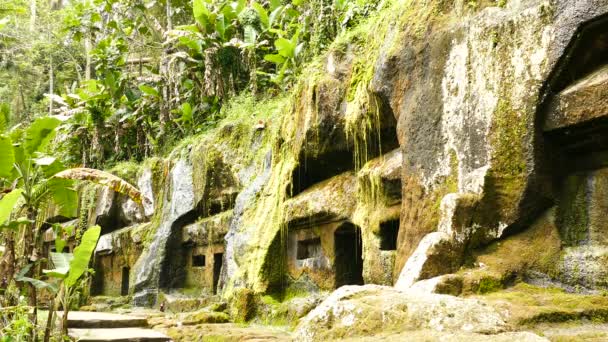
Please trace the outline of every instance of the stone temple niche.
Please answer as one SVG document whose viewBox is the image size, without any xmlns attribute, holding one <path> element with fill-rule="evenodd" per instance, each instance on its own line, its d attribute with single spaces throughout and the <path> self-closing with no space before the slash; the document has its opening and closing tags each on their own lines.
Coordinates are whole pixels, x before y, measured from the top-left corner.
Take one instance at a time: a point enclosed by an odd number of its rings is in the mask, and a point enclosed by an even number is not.
<svg viewBox="0 0 608 342">
<path fill-rule="evenodd" d="M 397 241 L 400 223 L 398 218 L 395 220 L 391 220 L 384 222 L 380 224 L 380 249 L 386 251 L 393 251 L 397 249 Z"/>
<path fill-rule="evenodd" d="M 186 288 L 195 288 L 207 293 L 217 293 L 225 248 L 224 237 L 228 229 L 230 221 L 232 217 L 232 211 L 228 211 L 217 215 L 200 219 L 193 223 L 185 226 L 180 237 L 180 244 L 176 249 L 185 255 L 178 266 L 174 266 L 179 269 L 181 282 L 172 287 L 173 289 Z"/>
<path fill-rule="evenodd" d="M 363 268 L 361 232 L 360 228 L 348 222 L 342 221 L 334 221 L 294 227 L 290 227 L 287 250 L 288 264 L 288 272 L 292 280 L 298 284 L 302 281 L 311 282 L 312 286 L 325 290 L 330 290 L 344 285 L 355 284 L 363 284 L 362 272 Z"/>
<path fill-rule="evenodd" d="M 128 267 L 123 267 L 122 270 L 121 290 L 121 296 L 125 296 L 129 294 L 129 278 L 130 268 Z"/>
<path fill-rule="evenodd" d="M 333 177 L 344 172 L 354 169 L 353 154 L 349 151 L 333 151 L 319 156 L 308 156 L 304 153 L 301 153 L 299 158 L 300 162 L 293 172 L 292 179 L 293 181 L 292 196 L 296 196 L 313 185 Z"/>
<path fill-rule="evenodd" d="M 556 222 L 564 244 L 570 247 L 564 259 L 566 267 L 576 265 L 567 261 L 570 256 L 575 259 L 593 254 L 597 256 L 596 252 L 608 246 L 608 221 L 606 217 L 608 210 L 608 19 L 604 18 L 590 23 L 582 27 L 557 69 L 552 81 L 548 84 L 550 96 L 545 104 L 543 129 L 548 145 L 557 207 Z M 585 279 L 585 270 L 570 273 L 566 270 L 565 274 L 577 274 L 578 279 L 571 281 L 585 284 L 592 279 Z M 603 256 L 608 256 L 607 252 L 602 252 Z M 593 249 L 594 253 L 587 253 Z"/>
<path fill-rule="evenodd" d="M 363 285 L 363 266 L 361 229 L 353 224 L 346 222 L 339 227 L 334 233 L 335 273 L 336 287 L 344 285 Z"/>
<path fill-rule="evenodd" d="M 310 239 L 297 241 L 297 260 L 304 260 L 313 258 L 314 259 L 322 257 L 321 239 L 318 237 Z"/>
</svg>

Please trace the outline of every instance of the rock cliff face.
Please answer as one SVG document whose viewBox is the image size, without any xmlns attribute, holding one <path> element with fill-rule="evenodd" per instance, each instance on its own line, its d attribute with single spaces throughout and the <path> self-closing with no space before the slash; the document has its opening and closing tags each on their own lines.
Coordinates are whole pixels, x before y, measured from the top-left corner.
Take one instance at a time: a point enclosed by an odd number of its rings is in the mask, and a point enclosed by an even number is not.
<svg viewBox="0 0 608 342">
<path fill-rule="evenodd" d="M 193 287 L 232 298 L 245 286 L 255 293 L 307 293 L 334 289 L 343 285 L 377 284 L 397 287 L 362 287 L 366 297 L 395 296 L 388 311 L 398 320 L 421 329 L 436 329 L 435 321 L 412 321 L 413 309 L 438 306 L 437 301 L 479 312 L 492 322 L 475 321 L 466 311 L 454 325 L 446 318 L 448 328 L 472 333 L 503 332 L 504 319 L 475 302 L 439 297 L 405 298 L 402 291 L 472 294 L 498 290 L 519 281 L 590 293 L 607 289 L 608 232 L 603 215 L 608 207 L 608 134 L 606 102 L 608 95 L 608 2 L 581 0 L 548 1 L 530 0 L 449 2 L 429 0 L 399 2 L 337 40 L 323 58 L 310 65 L 291 94 L 251 105 L 246 98 L 237 100 L 217 129 L 183 144 L 170 157 L 142 165 L 137 182 L 151 200 L 143 213 L 132 214 L 126 203 L 113 213 L 98 201 L 97 212 L 115 216 L 105 224 L 148 221 L 137 257 L 121 261 L 131 274 L 127 293 L 135 294 L 135 304 L 156 305 L 158 291 Z M 327 329 L 341 331 L 357 323 L 338 306 L 349 306 L 338 293 L 310 314 L 300 331 L 302 338 L 318 338 L 311 326 L 323 316 L 340 310 L 340 323 Z M 359 298 L 357 305 L 374 307 L 369 315 L 384 315 L 379 303 Z"/>
</svg>

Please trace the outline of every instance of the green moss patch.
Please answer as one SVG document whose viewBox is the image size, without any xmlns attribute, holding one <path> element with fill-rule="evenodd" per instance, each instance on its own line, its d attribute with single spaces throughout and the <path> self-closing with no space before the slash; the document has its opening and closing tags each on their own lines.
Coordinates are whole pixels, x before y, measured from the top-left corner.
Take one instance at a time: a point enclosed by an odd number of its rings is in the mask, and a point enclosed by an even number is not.
<svg viewBox="0 0 608 342">
<path fill-rule="evenodd" d="M 608 322 L 608 297 L 601 295 L 583 295 L 567 293 L 560 289 L 554 288 L 542 288 L 519 282 L 515 287 L 485 295 L 481 297 L 495 306 L 509 311 L 509 322 L 518 325 L 531 325 L 546 322 L 562 322 L 574 320 L 586 319 L 596 322 Z"/>
</svg>

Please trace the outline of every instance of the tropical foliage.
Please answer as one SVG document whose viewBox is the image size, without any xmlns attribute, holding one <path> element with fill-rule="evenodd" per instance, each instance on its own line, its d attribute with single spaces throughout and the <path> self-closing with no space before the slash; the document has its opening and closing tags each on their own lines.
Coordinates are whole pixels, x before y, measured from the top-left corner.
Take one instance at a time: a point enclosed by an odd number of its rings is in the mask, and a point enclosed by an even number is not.
<svg viewBox="0 0 608 342">
<path fill-rule="evenodd" d="M 36 309 L 40 303 L 40 292 L 51 293 L 56 300 L 50 307 L 68 308 L 76 287 L 86 279 L 88 262 L 98 236 L 97 228 L 59 226 L 55 223 L 76 216 L 80 201 L 76 187 L 77 181 L 92 181 L 128 195 L 138 204 L 143 198 L 137 189 L 123 180 L 102 171 L 121 161 L 140 161 L 150 156 L 166 153 L 179 141 L 214 127 L 223 118 L 225 105 L 235 98 L 268 98 L 287 91 L 293 87 L 305 64 L 313 61 L 344 30 L 385 5 L 385 1 L 365 0 L 80 0 L 71 1 L 0 0 L 0 247 L 0 337 L 9 336 L 15 340 L 33 339 L 42 325 L 37 320 Z M 51 227 L 56 231 L 56 253 L 49 255 L 53 270 L 42 271 L 48 261 L 42 251 L 43 231 Z M 61 252 L 68 232 L 79 237 L 80 245 L 72 255 Z M 47 324 L 44 338 L 48 341 L 51 325 Z"/>
<path fill-rule="evenodd" d="M 60 253 L 65 245 L 61 234 L 57 234 L 56 248 L 59 253 L 51 254 L 51 259 L 56 268 L 43 274 L 41 268 L 44 262 L 42 254 L 43 230 L 53 224 L 49 221 L 56 217 L 76 217 L 79 201 L 74 185 L 75 180 L 90 181 L 110 187 L 115 191 L 128 195 L 136 202 L 141 203 L 141 194 L 136 188 L 119 178 L 103 171 L 79 168 L 68 169 L 56 158 L 48 154 L 50 142 L 55 139 L 56 129 L 61 123 L 59 119 L 51 117 L 42 117 L 35 120 L 26 129 L 14 128 L 0 136 L 0 161 L 0 182 L 3 194 L 0 198 L 0 232 L 4 246 L 0 269 L 3 291 L 0 304 L 0 308 L 15 308 L 9 311 L 0 310 L 0 318 L 6 322 L 3 334 L 18 340 L 34 339 L 38 332 L 37 312 L 40 291 L 47 291 L 58 297 L 59 303 L 64 310 L 63 329 L 65 334 L 65 322 L 71 301 L 79 283 L 86 271 L 100 232 L 100 227 L 88 228 L 83 234 L 73 254 Z M 27 296 L 27 306 L 33 309 L 33 314 L 26 310 L 22 310 L 20 297 L 23 293 Z M 45 334 L 45 341 L 50 338 L 50 327 L 53 321 L 49 318 Z M 48 277 L 60 279 L 60 289 L 55 282 L 44 281 Z M 52 317 L 54 303 L 50 308 L 49 317 Z"/>
</svg>

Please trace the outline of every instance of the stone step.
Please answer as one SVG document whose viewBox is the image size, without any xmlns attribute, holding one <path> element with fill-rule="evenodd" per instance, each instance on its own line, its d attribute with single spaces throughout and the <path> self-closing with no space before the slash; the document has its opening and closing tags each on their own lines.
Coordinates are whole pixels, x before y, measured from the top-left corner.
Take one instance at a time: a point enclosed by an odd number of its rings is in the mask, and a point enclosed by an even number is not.
<svg viewBox="0 0 608 342">
<path fill-rule="evenodd" d="M 147 319 L 144 317 L 140 317 L 100 312 L 72 311 L 68 313 L 68 327 L 74 329 L 89 329 L 112 328 L 130 328 L 147 327 Z M 62 317 L 62 312 L 58 312 L 58 317 Z"/>
<path fill-rule="evenodd" d="M 99 329 L 69 329 L 68 334 L 70 337 L 80 342 L 167 342 L 172 340 L 169 337 L 155 330 L 143 328 L 103 328 Z"/>
</svg>

